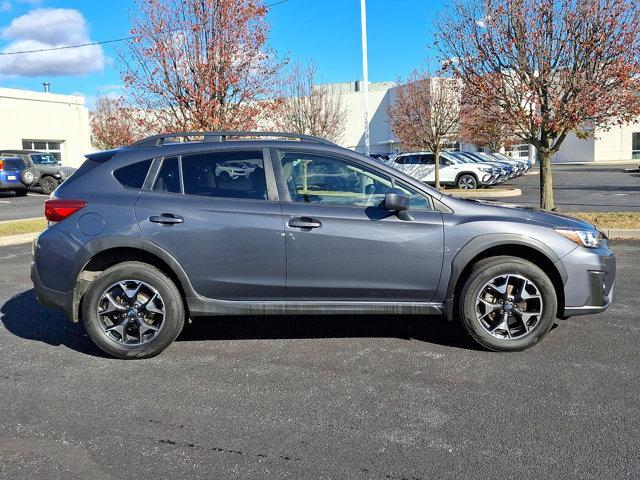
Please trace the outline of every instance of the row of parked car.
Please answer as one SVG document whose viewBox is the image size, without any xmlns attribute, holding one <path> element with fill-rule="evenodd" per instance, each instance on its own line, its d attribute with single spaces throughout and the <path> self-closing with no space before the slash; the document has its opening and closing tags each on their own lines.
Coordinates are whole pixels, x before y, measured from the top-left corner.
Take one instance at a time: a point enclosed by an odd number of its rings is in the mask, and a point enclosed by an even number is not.
<svg viewBox="0 0 640 480">
<path fill-rule="evenodd" d="M 74 173 L 77 169 L 70 167 L 63 167 L 57 159 L 51 154 L 46 152 L 27 150 L 0 150 L 0 192 L 13 191 L 18 196 L 25 196 L 31 188 L 36 188 L 46 195 L 51 194 L 60 184 Z"/>
<path fill-rule="evenodd" d="M 447 151 L 440 154 L 440 184 L 456 187 L 462 189 L 473 189 L 496 185 L 521 175 L 531 170 L 531 162 L 527 159 L 512 158 L 499 153 L 469 152 L 455 152 Z M 379 156 L 377 159 L 427 184 L 435 184 L 435 155 L 430 152 L 413 152 L 394 155 L 388 158 Z"/>
</svg>

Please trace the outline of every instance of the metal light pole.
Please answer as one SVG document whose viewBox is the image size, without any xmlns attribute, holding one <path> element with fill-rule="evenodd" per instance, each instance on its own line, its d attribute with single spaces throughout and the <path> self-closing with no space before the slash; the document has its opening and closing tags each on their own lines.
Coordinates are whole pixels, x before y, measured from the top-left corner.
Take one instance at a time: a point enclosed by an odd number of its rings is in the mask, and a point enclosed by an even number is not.
<svg viewBox="0 0 640 480">
<path fill-rule="evenodd" d="M 361 0 L 361 20 L 362 42 L 362 54 L 363 82 L 364 86 L 363 90 L 364 118 L 364 133 L 365 155 L 369 156 L 370 152 L 369 118 L 369 99 L 368 76 L 368 62 L 367 39 L 366 12 L 366 0 Z"/>
</svg>

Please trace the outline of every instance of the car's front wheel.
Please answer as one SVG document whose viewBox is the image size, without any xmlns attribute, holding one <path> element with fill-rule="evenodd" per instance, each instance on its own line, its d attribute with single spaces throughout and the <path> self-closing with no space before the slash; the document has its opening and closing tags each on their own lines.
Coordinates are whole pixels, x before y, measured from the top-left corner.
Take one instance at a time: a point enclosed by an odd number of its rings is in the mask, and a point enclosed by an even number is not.
<svg viewBox="0 0 640 480">
<path fill-rule="evenodd" d="M 499 351 L 523 350 L 536 344 L 546 335 L 553 325 L 557 310 L 557 299 L 554 287 L 547 274 L 534 264 L 521 258 L 505 256 L 499 256 L 483 260 L 474 265 L 461 291 L 458 301 L 458 311 L 466 331 L 476 342 L 489 349 Z"/>
<path fill-rule="evenodd" d="M 99 275 L 93 282 L 85 294 L 83 301 L 83 318 L 88 333 L 92 339 L 102 350 L 111 355 L 122 359 L 145 358 L 157 355 L 172 343 L 182 330 L 184 324 L 185 314 L 182 298 L 175 284 L 163 273 L 153 266 L 139 262 L 126 262 L 109 268 Z"/>
<path fill-rule="evenodd" d="M 458 188 L 463 189 L 477 189 L 478 183 L 476 179 L 473 175 L 469 174 L 461 174 L 457 181 Z"/>
</svg>

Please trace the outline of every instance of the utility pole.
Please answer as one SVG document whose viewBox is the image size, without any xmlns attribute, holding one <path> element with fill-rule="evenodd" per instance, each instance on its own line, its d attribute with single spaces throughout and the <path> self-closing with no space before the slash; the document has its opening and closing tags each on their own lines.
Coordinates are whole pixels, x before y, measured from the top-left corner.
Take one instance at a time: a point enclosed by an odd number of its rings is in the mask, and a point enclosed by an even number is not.
<svg viewBox="0 0 640 480">
<path fill-rule="evenodd" d="M 368 62 L 367 39 L 366 10 L 366 0 L 361 0 L 361 20 L 362 42 L 362 57 L 363 79 L 363 94 L 364 116 L 364 137 L 365 155 L 370 156 L 370 150 L 369 119 L 369 109 Z"/>
</svg>

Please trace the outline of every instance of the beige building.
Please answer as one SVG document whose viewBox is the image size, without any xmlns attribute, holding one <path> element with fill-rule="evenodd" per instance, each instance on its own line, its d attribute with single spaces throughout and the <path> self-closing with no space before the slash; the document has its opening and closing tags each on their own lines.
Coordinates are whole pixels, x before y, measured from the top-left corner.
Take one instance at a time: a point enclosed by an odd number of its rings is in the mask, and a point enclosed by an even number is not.
<svg viewBox="0 0 640 480">
<path fill-rule="evenodd" d="M 570 134 L 565 140 L 559 152 L 554 156 L 553 161 L 557 163 L 576 162 L 605 162 L 640 160 L 640 121 L 626 125 L 613 127 L 608 130 L 597 130 L 595 136 L 587 139 L 582 139 Z M 390 128 L 387 112 L 390 104 L 394 101 L 397 84 L 393 82 L 369 83 L 369 97 L 370 141 L 372 153 L 395 153 L 400 151 L 400 145 Z M 361 81 L 328 85 L 332 90 L 337 88 L 341 92 L 344 105 L 347 111 L 347 119 L 344 131 L 339 143 L 343 146 L 362 152 L 364 148 L 364 120 Z M 536 152 L 533 146 L 526 144 L 514 145 L 507 154 L 520 158 L 528 158 L 535 161 Z M 474 145 L 463 144 L 460 148 L 466 151 L 475 151 Z"/>
<path fill-rule="evenodd" d="M 89 116 L 84 97 L 14 89 L 0 88 L 0 149 L 30 149 L 49 152 L 61 160 L 63 165 L 77 167 L 84 161 L 84 154 L 91 151 Z"/>
</svg>

